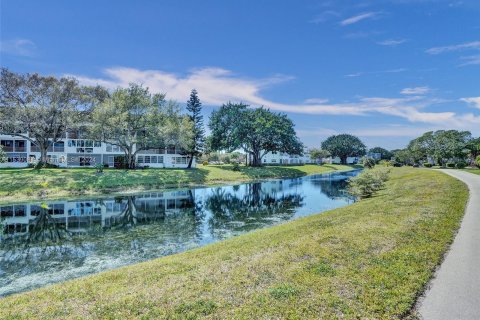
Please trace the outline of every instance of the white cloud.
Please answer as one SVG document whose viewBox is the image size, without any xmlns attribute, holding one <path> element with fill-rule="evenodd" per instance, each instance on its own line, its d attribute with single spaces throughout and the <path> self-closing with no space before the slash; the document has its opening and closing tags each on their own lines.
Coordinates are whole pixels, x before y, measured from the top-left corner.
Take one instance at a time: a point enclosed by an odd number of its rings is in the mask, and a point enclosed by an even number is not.
<svg viewBox="0 0 480 320">
<path fill-rule="evenodd" d="M 458 66 L 476 65 L 480 64 L 480 55 L 471 55 L 473 56 L 468 56 L 460 57 L 460 59 L 464 61 Z"/>
<path fill-rule="evenodd" d="M 400 93 L 402 94 L 409 95 L 422 95 L 430 92 L 432 90 L 427 86 L 423 86 L 419 87 L 407 88 L 402 89 Z"/>
<path fill-rule="evenodd" d="M 385 40 L 382 41 L 376 43 L 384 46 L 396 46 L 406 42 L 408 40 L 404 39 L 389 39 Z"/>
<path fill-rule="evenodd" d="M 466 98 L 461 98 L 460 100 L 465 102 L 471 105 L 476 108 L 480 109 L 480 97 L 470 97 Z"/>
<path fill-rule="evenodd" d="M 472 41 L 474 42 L 470 42 L 454 45 L 438 47 L 434 47 L 427 50 L 426 51 L 427 53 L 432 54 L 438 54 L 446 52 L 459 51 L 459 50 L 476 49 L 480 49 L 480 41 Z"/>
<path fill-rule="evenodd" d="M 36 50 L 36 46 L 32 40 L 26 39 L 15 39 L 11 40 L 4 40 L 0 41 L 0 52 L 6 53 L 8 54 L 28 57 L 33 56 Z"/>
<path fill-rule="evenodd" d="M 377 12 L 367 12 L 342 20 L 340 23 L 341 26 L 345 26 L 349 25 L 354 24 L 363 20 L 367 19 L 371 19 L 376 17 L 381 13 Z"/>
<path fill-rule="evenodd" d="M 337 17 L 341 16 L 339 15 L 341 14 L 336 11 L 332 10 L 329 10 L 325 11 L 316 16 L 314 19 L 310 20 L 311 23 L 313 23 L 317 24 L 325 22 Z"/>
<path fill-rule="evenodd" d="M 262 97 L 261 93 L 263 89 L 292 79 L 292 77 L 281 75 L 276 75 L 263 79 L 250 79 L 238 76 L 228 70 L 220 68 L 209 68 L 195 69 L 184 75 L 180 75 L 157 70 L 141 70 L 123 67 L 105 69 L 106 78 L 94 78 L 73 75 L 82 83 L 88 85 L 94 85 L 99 84 L 108 88 L 126 87 L 130 83 L 140 83 L 147 87 L 153 92 L 167 93 L 168 98 L 180 101 L 186 101 L 192 88 L 198 89 L 202 102 L 206 105 L 220 105 L 229 101 L 238 102 L 242 101 L 253 106 L 264 106 L 276 111 L 306 114 L 315 114 L 349 116 L 365 116 L 378 114 L 399 117 L 413 123 L 424 123 L 457 127 L 480 124 L 480 116 L 473 114 L 458 114 L 454 112 L 427 112 L 422 110 L 445 101 L 414 95 L 419 93 L 429 91 L 428 87 L 406 88 L 412 95 L 399 98 L 371 97 L 359 98 L 352 102 L 332 103 L 325 99 L 308 99 L 300 103 L 285 103 L 277 102 Z"/>
</svg>

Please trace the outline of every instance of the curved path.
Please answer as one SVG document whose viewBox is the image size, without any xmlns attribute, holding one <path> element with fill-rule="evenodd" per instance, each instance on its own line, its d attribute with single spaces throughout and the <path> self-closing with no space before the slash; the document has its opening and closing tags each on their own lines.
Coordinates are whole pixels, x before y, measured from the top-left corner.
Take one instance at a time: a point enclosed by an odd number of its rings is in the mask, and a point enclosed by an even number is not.
<svg viewBox="0 0 480 320">
<path fill-rule="evenodd" d="M 422 318 L 426 320 L 432 319 L 439 320 L 444 319 L 453 320 L 457 319 L 461 320 L 480 319 L 480 175 L 456 170 L 440 170 L 466 183 L 469 187 L 470 197 L 461 226 L 449 251 L 426 292 L 418 310 Z"/>
</svg>

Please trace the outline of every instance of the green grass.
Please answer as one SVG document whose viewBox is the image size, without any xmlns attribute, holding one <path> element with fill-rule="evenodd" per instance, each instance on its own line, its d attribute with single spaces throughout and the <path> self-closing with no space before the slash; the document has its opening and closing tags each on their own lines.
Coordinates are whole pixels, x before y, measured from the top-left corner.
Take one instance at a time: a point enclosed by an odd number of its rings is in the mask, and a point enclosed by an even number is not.
<svg viewBox="0 0 480 320">
<path fill-rule="evenodd" d="M 318 173 L 347 170 L 351 170 L 353 166 L 333 165 L 311 165 L 283 167 L 279 166 L 254 168 L 241 166 L 239 171 L 233 171 L 231 165 L 213 166 L 206 166 L 200 165 L 195 169 L 157 169 L 135 170 L 130 171 L 110 169 L 105 170 L 103 174 L 96 174 L 95 169 L 86 168 L 52 169 L 45 169 L 38 171 L 31 169 L 0 169 L 0 203 L 37 199 L 40 191 L 46 189 L 46 198 L 73 197 L 87 195 L 109 194 L 123 192 L 205 185 L 219 184 L 271 178 L 294 177 Z"/>
<path fill-rule="evenodd" d="M 177 319 L 331 319 L 340 318 L 363 319 L 397 319 L 408 315 L 452 240 L 462 218 L 468 195 L 467 186 L 450 176 L 431 170 L 404 168 L 394 168 L 385 189 L 372 198 L 345 207 L 254 232 L 193 250 L 12 296 L 0 299 L 0 319 L 100 319 L 158 318 Z"/>
<path fill-rule="evenodd" d="M 461 169 L 464 171 L 479 175 L 480 175 L 480 168 L 464 168 L 466 169 Z"/>
</svg>

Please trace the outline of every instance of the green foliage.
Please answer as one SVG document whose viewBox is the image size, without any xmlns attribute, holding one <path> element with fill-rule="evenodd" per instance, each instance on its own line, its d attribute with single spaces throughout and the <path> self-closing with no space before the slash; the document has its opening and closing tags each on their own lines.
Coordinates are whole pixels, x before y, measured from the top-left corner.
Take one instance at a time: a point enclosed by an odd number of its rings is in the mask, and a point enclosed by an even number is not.
<svg viewBox="0 0 480 320">
<path fill-rule="evenodd" d="M 385 167 L 389 167 L 393 166 L 393 165 L 392 161 L 384 160 L 380 160 L 378 164 Z"/>
<path fill-rule="evenodd" d="M 103 173 L 104 171 L 104 164 L 101 163 L 97 163 L 95 166 L 96 172 L 99 173 Z"/>
<path fill-rule="evenodd" d="M 207 166 L 209 163 L 208 161 L 203 161 L 203 166 Z"/>
<path fill-rule="evenodd" d="M 372 153 L 377 153 L 381 154 L 381 159 L 384 160 L 389 160 L 393 157 L 393 153 L 390 151 L 380 147 L 375 147 L 373 148 L 372 148 L 367 152 Z"/>
<path fill-rule="evenodd" d="M 2 146 L 0 144 L 0 163 L 3 163 L 7 162 L 7 157 L 5 152 L 4 151 Z"/>
<path fill-rule="evenodd" d="M 430 164 L 432 163 L 427 162 L 423 163 L 423 166 L 427 168 L 430 168 L 434 165 Z"/>
<path fill-rule="evenodd" d="M 348 134 L 332 135 L 322 143 L 322 149 L 329 151 L 333 157 L 340 157 L 342 165 L 347 163 L 347 157 L 357 157 L 362 156 L 366 154 L 366 147 L 363 143 L 358 137 Z"/>
<path fill-rule="evenodd" d="M 455 166 L 456 164 L 452 162 L 448 162 L 450 163 L 446 163 L 446 167 L 451 168 L 455 168 Z"/>
<path fill-rule="evenodd" d="M 327 150 L 312 148 L 310 151 L 310 155 L 311 159 L 320 161 L 321 163 L 322 159 L 329 157 L 331 155 L 329 151 Z"/>
<path fill-rule="evenodd" d="M 368 157 L 365 157 L 363 160 L 363 166 L 369 169 L 371 169 L 375 167 L 376 163 L 377 162 L 373 159 Z"/>
<path fill-rule="evenodd" d="M 189 100 L 188 99 L 186 110 L 191 113 L 188 116 L 192 125 L 193 133 L 192 131 L 191 139 L 187 145 L 188 150 L 188 154 L 191 155 L 191 159 L 201 156 L 205 148 L 205 131 L 203 121 L 203 115 L 201 114 L 202 106 L 197 92 L 194 88 L 191 92 Z M 187 168 L 191 168 L 192 161 L 190 161 Z"/>
<path fill-rule="evenodd" d="M 440 130 L 428 132 L 410 142 L 408 146 L 408 149 L 413 156 L 413 161 L 416 162 L 427 159 L 427 157 L 433 158 L 438 165 L 444 166 L 446 162 L 452 159 L 464 159 L 467 155 L 467 147 L 471 138 L 471 133 L 468 131 L 446 130 Z"/>
<path fill-rule="evenodd" d="M 275 113 L 262 107 L 258 108 L 249 108 L 244 104 L 235 104 L 229 103 L 222 105 L 220 109 L 212 112 L 209 123 L 209 127 L 212 133 L 209 140 L 212 150 L 224 150 L 231 152 L 237 149 L 242 149 L 248 154 L 252 156 L 251 166 L 260 166 L 263 155 L 268 152 L 285 152 L 294 155 L 300 155 L 303 151 L 303 146 L 295 132 L 293 123 L 285 114 Z"/>
<path fill-rule="evenodd" d="M 476 157 L 475 161 L 475 165 L 480 168 L 480 155 Z"/>
<path fill-rule="evenodd" d="M 191 140 L 192 124 L 188 118 L 180 114 L 180 108 L 176 102 L 166 101 L 164 94 L 150 94 L 149 89 L 132 83 L 128 88 L 118 88 L 103 102 L 95 106 L 92 115 L 92 119 L 89 133 L 93 139 L 114 144 L 120 147 L 126 155 L 126 168 L 134 168 L 135 152 L 152 148 L 161 148 L 172 145 L 182 148 L 186 148 Z"/>
<path fill-rule="evenodd" d="M 382 189 L 389 177 L 390 169 L 384 168 L 376 168 L 364 171 L 355 177 L 349 179 L 349 192 L 353 195 L 359 198 L 367 198 L 371 197 L 374 193 Z"/>
<path fill-rule="evenodd" d="M 467 163 L 463 161 L 460 161 L 456 163 L 455 167 L 458 169 L 464 169 L 467 165 Z"/>
<path fill-rule="evenodd" d="M 240 171 L 240 166 L 238 162 L 237 162 L 233 163 L 233 165 L 232 170 L 235 171 Z"/>
</svg>

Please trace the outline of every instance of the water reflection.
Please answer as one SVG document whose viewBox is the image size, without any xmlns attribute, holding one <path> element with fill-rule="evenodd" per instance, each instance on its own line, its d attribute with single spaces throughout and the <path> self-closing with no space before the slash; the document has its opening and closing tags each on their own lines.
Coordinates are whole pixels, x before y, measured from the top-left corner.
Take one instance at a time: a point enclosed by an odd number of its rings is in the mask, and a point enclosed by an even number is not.
<svg viewBox="0 0 480 320">
<path fill-rule="evenodd" d="M 107 199 L 88 199 L 76 201 L 49 201 L 43 209 L 40 203 L 24 203 L 0 207 L 2 231 L 0 238 L 0 295 L 5 295 L 112 268 L 182 251 L 270 225 L 345 205 L 352 202 L 345 192 L 345 179 L 357 173 L 344 173 L 230 186 L 163 192 L 151 192 Z"/>
</svg>

